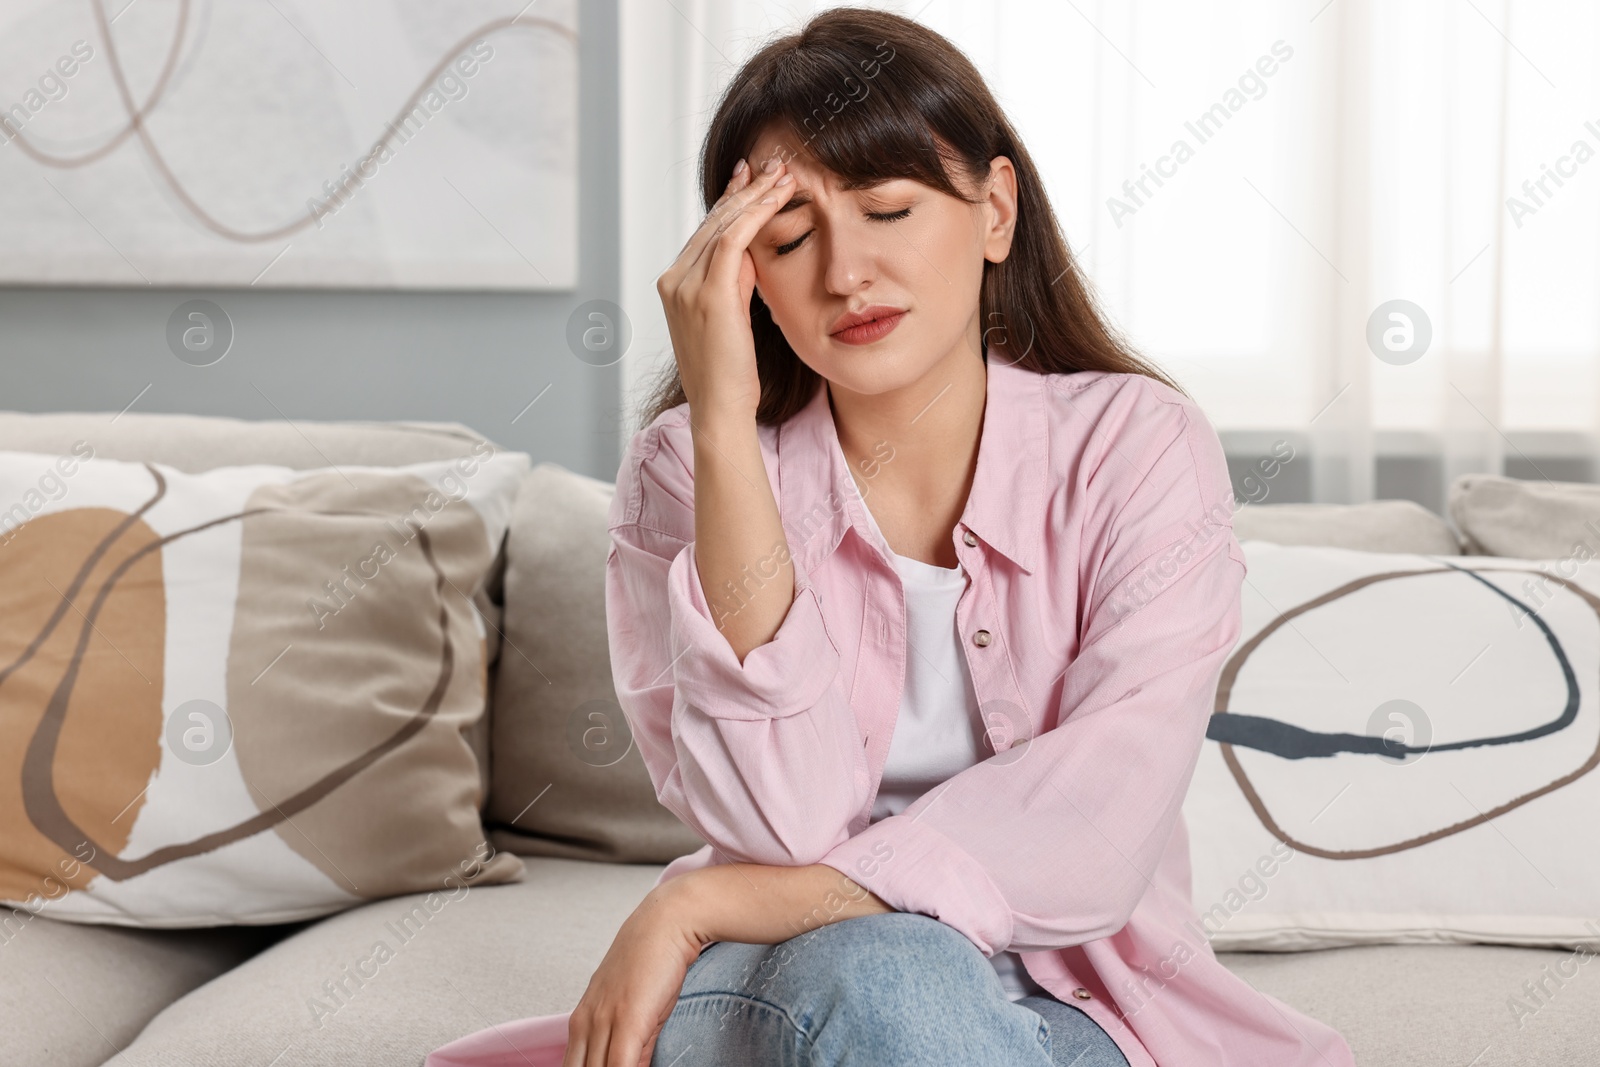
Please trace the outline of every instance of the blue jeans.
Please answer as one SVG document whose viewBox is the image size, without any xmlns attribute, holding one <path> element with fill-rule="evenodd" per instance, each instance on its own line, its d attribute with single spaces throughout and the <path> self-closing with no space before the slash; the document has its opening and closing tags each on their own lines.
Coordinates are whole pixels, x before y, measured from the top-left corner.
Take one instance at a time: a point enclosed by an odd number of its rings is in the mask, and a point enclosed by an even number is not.
<svg viewBox="0 0 1600 1067">
<path fill-rule="evenodd" d="M 1009 1002 L 989 961 L 965 936 L 936 919 L 913 913 L 894 912 L 833 922 L 772 946 L 719 941 L 707 947 L 689 968 L 679 998 L 652 1051 L 651 1067 L 1003 1067 L 1129 1067 L 1115 1043 L 1085 1012 L 1051 997 L 1034 996 Z"/>
</svg>

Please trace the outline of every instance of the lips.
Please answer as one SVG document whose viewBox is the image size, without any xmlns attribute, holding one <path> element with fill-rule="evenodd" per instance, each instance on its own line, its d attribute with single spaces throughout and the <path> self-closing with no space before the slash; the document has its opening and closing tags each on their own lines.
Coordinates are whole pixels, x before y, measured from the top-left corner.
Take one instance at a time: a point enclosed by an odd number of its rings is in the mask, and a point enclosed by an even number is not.
<svg viewBox="0 0 1600 1067">
<path fill-rule="evenodd" d="M 903 309 L 882 305 L 873 305 L 854 312 L 848 312 L 837 320 L 830 331 L 830 336 L 839 341 L 850 344 L 862 344 L 877 340 L 894 329 L 907 312 Z"/>
</svg>

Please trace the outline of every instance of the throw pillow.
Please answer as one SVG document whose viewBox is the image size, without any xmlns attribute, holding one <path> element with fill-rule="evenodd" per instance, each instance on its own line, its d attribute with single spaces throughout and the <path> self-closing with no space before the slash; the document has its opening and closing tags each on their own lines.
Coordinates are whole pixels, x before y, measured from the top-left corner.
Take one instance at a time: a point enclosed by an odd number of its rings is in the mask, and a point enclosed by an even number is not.
<svg viewBox="0 0 1600 1067">
<path fill-rule="evenodd" d="M 1233 514 L 1233 529 L 1238 540 L 1255 539 L 1282 544 L 1330 546 L 1368 551 L 1460 554 L 1458 539 L 1444 519 L 1411 500 L 1383 500 L 1357 504 L 1294 503 L 1242 503 Z"/>
<path fill-rule="evenodd" d="M 286 922 L 324 915 L 376 897 L 521 878 L 520 861 L 491 852 L 478 819 L 483 783 L 467 734 L 485 713 L 487 630 L 473 602 L 498 553 L 529 457 L 484 442 L 468 457 L 393 467 L 343 466 L 309 470 L 257 464 L 189 473 L 167 465 L 99 459 L 85 442 L 63 455 L 0 451 L 0 901 L 60 919 L 164 927 Z"/>
<path fill-rule="evenodd" d="M 629 863 L 664 863 L 702 847 L 704 842 L 656 799 L 654 788 L 615 694 L 611 672 L 604 594 L 605 564 L 611 543 L 606 524 L 616 486 L 543 462 L 525 478 L 506 545 L 504 648 L 500 659 L 493 701 L 493 782 L 486 814 L 493 844 L 514 854 Z"/>
<path fill-rule="evenodd" d="M 1587 831 L 1600 811 L 1600 567 L 1511 558 L 1371 553 L 1338 548 L 1287 546 L 1248 540 L 1242 636 L 1220 675 L 1215 709 L 1182 812 L 1190 836 L 1194 904 L 1214 950 L 1294 950 L 1372 943 L 1478 942 L 1557 947 L 1600 946 L 1600 853 L 1588 846 Z"/>
<path fill-rule="evenodd" d="M 1586 483 L 1529 481 L 1491 474 L 1465 474 L 1451 484 L 1447 506 L 1452 519 L 1462 531 L 1466 552 L 1473 554 L 1555 559 L 1566 558 L 1586 559 L 1600 554 L 1600 486 Z"/>
</svg>

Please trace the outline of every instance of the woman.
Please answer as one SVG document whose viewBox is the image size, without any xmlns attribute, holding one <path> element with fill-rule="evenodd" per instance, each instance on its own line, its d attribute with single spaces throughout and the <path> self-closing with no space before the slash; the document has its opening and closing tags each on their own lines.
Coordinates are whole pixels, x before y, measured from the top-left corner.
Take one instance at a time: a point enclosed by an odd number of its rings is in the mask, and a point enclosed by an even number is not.
<svg viewBox="0 0 1600 1067">
<path fill-rule="evenodd" d="M 1215 960 L 1191 903 L 1183 798 L 1205 734 L 1221 666 L 1238 639 L 1244 559 L 1231 528 L 1232 494 L 1220 443 L 1198 406 L 1104 325 L 1067 250 L 1030 159 L 973 66 L 941 36 L 896 15 L 841 7 L 766 47 L 735 76 L 710 127 L 701 164 L 707 217 L 659 282 L 677 363 L 625 455 L 612 510 L 606 596 L 614 680 L 660 800 L 709 844 L 672 864 L 622 928 L 572 1013 L 502 1025 L 439 1050 L 428 1063 L 584 1067 L 780 1064 L 1350 1067 L 1353 1056 L 1337 1032 L 1247 985 Z"/>
</svg>

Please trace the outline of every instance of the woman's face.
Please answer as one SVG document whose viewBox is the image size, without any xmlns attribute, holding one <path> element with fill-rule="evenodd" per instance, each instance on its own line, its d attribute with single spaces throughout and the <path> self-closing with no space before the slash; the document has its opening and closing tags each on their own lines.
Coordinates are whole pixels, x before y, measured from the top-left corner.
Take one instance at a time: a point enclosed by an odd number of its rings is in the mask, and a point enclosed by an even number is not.
<svg viewBox="0 0 1600 1067">
<path fill-rule="evenodd" d="M 985 195 L 974 205 L 910 179 L 893 179 L 870 188 L 842 190 L 839 176 L 793 148 L 777 130 L 768 129 L 747 158 L 754 169 L 772 155 L 786 161 L 793 191 L 750 244 L 758 291 L 783 334 L 802 361 L 830 382 L 857 393 L 874 394 L 914 384 L 947 358 L 980 354 L 979 294 L 984 261 L 1002 262 L 1009 252 L 1015 216 L 1015 170 L 1003 155 L 991 162 L 989 178 L 981 189 L 968 183 L 965 188 Z M 863 311 L 881 316 L 877 324 L 842 331 L 846 316 Z"/>
</svg>

